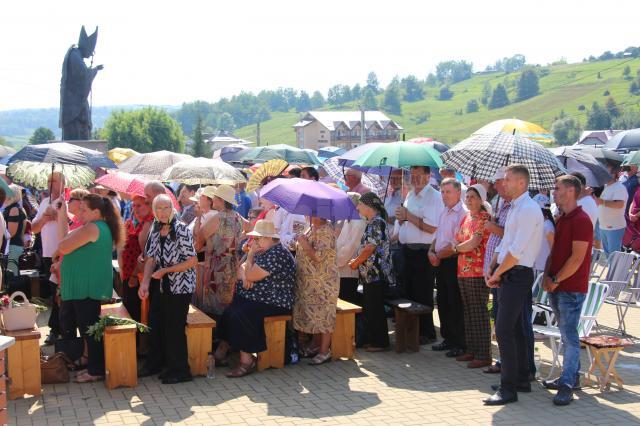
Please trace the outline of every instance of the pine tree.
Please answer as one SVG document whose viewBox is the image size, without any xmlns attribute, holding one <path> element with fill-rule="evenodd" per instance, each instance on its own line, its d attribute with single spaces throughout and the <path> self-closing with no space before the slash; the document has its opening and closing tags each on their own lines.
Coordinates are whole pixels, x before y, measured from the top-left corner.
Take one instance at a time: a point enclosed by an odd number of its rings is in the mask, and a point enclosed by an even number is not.
<svg viewBox="0 0 640 426">
<path fill-rule="evenodd" d="M 517 100 L 522 101 L 530 98 L 535 96 L 539 93 L 539 89 L 538 78 L 537 74 L 534 70 L 530 69 L 526 69 L 521 73 L 520 78 L 518 82 L 517 89 Z"/>
<path fill-rule="evenodd" d="M 206 148 L 203 137 L 203 126 L 202 117 L 198 114 L 196 125 L 194 130 L 193 139 L 193 153 L 195 157 L 205 157 Z"/>
<path fill-rule="evenodd" d="M 372 89 L 368 87 L 366 87 L 363 91 L 362 102 L 364 109 L 370 111 L 374 111 L 378 109 L 377 101 L 375 97 L 375 95 Z"/>
<path fill-rule="evenodd" d="M 509 105 L 510 103 L 506 89 L 503 84 L 499 83 L 493 91 L 491 98 L 488 105 L 488 109 L 494 109 L 503 107 Z"/>
</svg>

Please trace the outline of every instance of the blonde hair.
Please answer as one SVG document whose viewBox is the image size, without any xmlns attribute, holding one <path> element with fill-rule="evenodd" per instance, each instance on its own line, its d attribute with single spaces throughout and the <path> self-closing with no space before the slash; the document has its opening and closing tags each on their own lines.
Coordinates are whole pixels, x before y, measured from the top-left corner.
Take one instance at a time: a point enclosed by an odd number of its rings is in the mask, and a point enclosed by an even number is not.
<svg viewBox="0 0 640 426">
<path fill-rule="evenodd" d="M 5 200 L 5 204 L 8 205 L 18 202 L 22 199 L 22 187 L 12 183 L 9 187 L 13 193 L 13 196 L 9 196 L 9 194 L 8 193 Z"/>
<path fill-rule="evenodd" d="M 82 188 L 78 188 L 73 190 L 70 192 L 70 198 L 73 198 L 81 200 L 90 193 L 88 190 Z"/>
</svg>

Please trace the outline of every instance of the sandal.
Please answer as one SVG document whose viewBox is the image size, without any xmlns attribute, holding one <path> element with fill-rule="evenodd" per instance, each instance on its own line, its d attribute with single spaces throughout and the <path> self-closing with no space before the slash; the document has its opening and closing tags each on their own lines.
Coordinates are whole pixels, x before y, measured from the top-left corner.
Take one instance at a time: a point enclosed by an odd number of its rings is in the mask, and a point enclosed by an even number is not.
<svg viewBox="0 0 640 426">
<path fill-rule="evenodd" d="M 250 364 L 241 364 L 235 369 L 230 372 L 226 373 L 226 377 L 231 378 L 240 378 L 252 373 L 256 368 L 256 360 L 254 356 Z"/>
<path fill-rule="evenodd" d="M 483 373 L 488 374 L 497 374 L 501 373 L 501 367 L 497 365 L 494 364 L 483 370 Z"/>
<path fill-rule="evenodd" d="M 77 375 L 74 381 L 77 383 L 89 383 L 104 380 L 104 376 L 94 376 L 88 373 L 88 371 L 83 371 L 83 372 Z"/>
<path fill-rule="evenodd" d="M 86 370 L 86 369 L 88 365 L 88 356 L 84 355 L 83 354 L 80 358 L 73 362 L 74 369 L 75 371 L 79 371 Z"/>
<path fill-rule="evenodd" d="M 319 347 L 305 347 L 300 350 L 299 354 L 301 358 L 312 358 L 316 356 L 319 352 Z"/>
<path fill-rule="evenodd" d="M 309 363 L 309 365 L 315 366 L 323 364 L 331 361 L 331 350 L 330 350 L 325 354 L 318 353 L 314 358 L 313 356 L 312 360 Z"/>
</svg>

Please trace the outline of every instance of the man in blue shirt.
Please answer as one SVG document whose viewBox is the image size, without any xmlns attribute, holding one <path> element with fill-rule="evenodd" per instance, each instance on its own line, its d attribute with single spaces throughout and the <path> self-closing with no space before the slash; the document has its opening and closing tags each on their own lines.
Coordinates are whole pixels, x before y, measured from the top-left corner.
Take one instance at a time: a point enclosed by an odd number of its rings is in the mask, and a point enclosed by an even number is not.
<svg viewBox="0 0 640 426">
<path fill-rule="evenodd" d="M 236 185 L 236 192 L 235 199 L 237 203 L 237 206 L 234 206 L 234 210 L 238 212 L 243 218 L 247 219 L 250 211 L 252 207 L 252 203 L 250 197 L 245 193 L 246 183 L 242 182 Z M 246 179 L 246 174 L 242 171 L 241 172 Z"/>
</svg>

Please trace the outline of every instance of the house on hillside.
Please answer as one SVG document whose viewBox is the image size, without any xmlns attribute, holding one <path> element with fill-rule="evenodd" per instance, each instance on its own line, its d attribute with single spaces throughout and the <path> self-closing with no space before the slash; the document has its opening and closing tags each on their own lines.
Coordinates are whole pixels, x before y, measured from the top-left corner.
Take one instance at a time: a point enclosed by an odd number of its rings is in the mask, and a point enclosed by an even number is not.
<svg viewBox="0 0 640 426">
<path fill-rule="evenodd" d="M 244 140 L 234 135 L 231 131 L 219 130 L 214 133 L 204 133 L 203 138 L 206 145 L 208 145 L 212 152 L 214 151 L 230 145 L 249 145 L 253 143 L 249 141 Z"/>
<path fill-rule="evenodd" d="M 293 127 L 296 134 L 296 143 L 299 148 L 309 148 L 317 150 L 327 146 L 334 146 L 349 149 L 359 146 L 361 142 L 361 111 L 309 111 Z M 393 142 L 399 140 L 400 134 L 403 129 L 398 123 L 392 120 L 380 111 L 365 111 L 365 134 L 366 142 Z"/>
<path fill-rule="evenodd" d="M 606 142 L 622 130 L 587 130 L 583 131 L 576 145 L 587 145 L 598 146 L 606 144 Z"/>
</svg>

